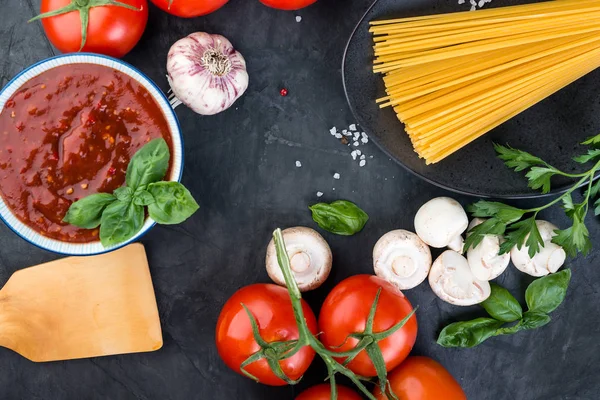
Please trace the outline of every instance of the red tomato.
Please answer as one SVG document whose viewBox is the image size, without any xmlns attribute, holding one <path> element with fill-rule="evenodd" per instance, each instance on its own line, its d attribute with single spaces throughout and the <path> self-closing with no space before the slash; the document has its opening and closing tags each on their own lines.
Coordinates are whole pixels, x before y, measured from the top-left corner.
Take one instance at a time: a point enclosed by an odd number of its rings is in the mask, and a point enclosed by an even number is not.
<svg viewBox="0 0 600 400">
<path fill-rule="evenodd" d="M 259 0 L 265 5 L 274 8 L 284 10 L 297 10 L 308 6 L 316 2 L 316 0 Z"/>
<path fill-rule="evenodd" d="M 353 349 L 359 340 L 347 337 L 353 333 L 359 333 L 364 331 L 367 319 L 378 289 L 382 289 L 374 318 L 373 331 L 377 333 L 387 330 L 399 322 L 411 312 L 413 307 L 404 294 L 383 279 L 370 275 L 356 275 L 342 281 L 329 293 L 321 309 L 319 320 L 319 330 L 323 333 L 319 337 L 323 344 L 332 349 L 336 346 L 341 346 L 335 350 L 346 351 Z M 379 342 L 387 370 L 391 370 L 397 366 L 407 357 L 415 342 L 417 333 L 417 323 L 416 318 L 414 314 L 403 327 L 387 338 Z M 348 368 L 362 376 L 376 376 L 376 370 L 364 349 L 348 364 Z"/>
<path fill-rule="evenodd" d="M 141 10 L 137 11 L 114 5 L 97 6 L 89 9 L 89 24 L 87 30 L 87 38 L 82 51 L 99 53 L 115 57 L 121 57 L 128 53 L 139 41 L 144 31 L 148 18 L 148 5 L 146 0 L 118 0 Z M 80 14 L 76 10 L 68 13 L 42 19 L 42 24 L 48 38 L 54 46 L 64 53 L 80 51 L 82 39 L 82 28 Z M 41 0 L 41 13 L 57 10 L 71 3 L 71 0 Z M 79 3 L 86 0 L 72 0 Z"/>
<path fill-rule="evenodd" d="M 162 10 L 170 14 L 181 17 L 188 18 L 205 15 L 213 12 L 220 8 L 228 2 L 228 0 L 155 0 L 151 0 L 154 4 Z"/>
<path fill-rule="evenodd" d="M 295 400 L 330 400 L 331 389 L 329 384 L 321 384 L 312 387 L 304 391 L 299 395 L 297 396 Z M 337 385 L 338 395 L 336 400 L 362 400 L 362 397 L 352 390 L 344 386 Z"/>
<path fill-rule="evenodd" d="M 440 364 L 432 359 L 425 357 L 415 356 L 408 358 L 397 368 L 388 375 L 388 378 L 395 395 L 400 399 L 405 400 L 466 400 L 467 398 L 464 392 L 458 383 L 446 369 Z M 378 387 L 374 391 L 374 396 L 379 400 L 386 400 L 389 398 L 383 395 Z"/>
<path fill-rule="evenodd" d="M 267 342 L 297 340 L 299 335 L 287 289 L 273 284 L 253 284 L 240 289 L 225 303 L 218 320 L 216 330 L 216 341 L 217 349 L 221 357 L 228 366 L 240 374 L 240 365 L 249 357 L 261 349 L 256 342 L 253 335 L 250 320 L 241 303 L 249 309 L 256 319 L 261 337 Z M 315 355 L 314 350 L 308 346 L 301 349 L 297 354 L 280 362 L 283 371 L 290 379 L 295 380 L 300 378 L 308 368 Z M 246 366 L 245 370 L 259 379 L 261 383 L 274 386 L 281 386 L 287 384 L 272 372 L 265 358 Z M 302 304 L 307 325 L 311 332 L 316 333 L 317 324 L 315 316 L 307 303 L 302 300 Z"/>
</svg>

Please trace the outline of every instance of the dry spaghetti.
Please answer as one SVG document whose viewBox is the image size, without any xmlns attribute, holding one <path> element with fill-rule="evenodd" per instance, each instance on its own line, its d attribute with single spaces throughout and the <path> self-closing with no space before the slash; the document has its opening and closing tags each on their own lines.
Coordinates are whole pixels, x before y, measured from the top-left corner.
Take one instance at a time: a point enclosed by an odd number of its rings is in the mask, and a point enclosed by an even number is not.
<svg viewBox="0 0 600 400">
<path fill-rule="evenodd" d="M 374 36 L 374 72 L 383 74 L 387 95 L 377 100 L 381 107 L 391 106 L 403 123 L 417 153 L 429 164 L 438 162 L 487 132 L 589 72 L 600 66 L 600 0 L 555 0 L 555 1 L 476 11 L 378 21 L 372 21 L 370 30 Z"/>
</svg>

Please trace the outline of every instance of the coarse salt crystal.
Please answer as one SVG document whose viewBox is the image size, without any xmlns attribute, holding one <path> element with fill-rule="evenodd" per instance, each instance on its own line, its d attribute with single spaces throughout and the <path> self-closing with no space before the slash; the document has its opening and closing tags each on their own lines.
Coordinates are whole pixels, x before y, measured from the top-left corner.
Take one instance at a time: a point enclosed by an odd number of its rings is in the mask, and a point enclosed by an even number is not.
<svg viewBox="0 0 600 400">
<path fill-rule="evenodd" d="M 337 180 L 341 179 L 340 178 L 340 174 L 338 173 L 334 173 L 333 178 Z"/>
<path fill-rule="evenodd" d="M 336 137 L 334 138 L 340 139 L 342 138 L 342 134 L 338 133 L 337 132 L 334 136 Z"/>
<path fill-rule="evenodd" d="M 337 189 L 333 188 L 331 189 L 334 191 Z"/>
<path fill-rule="evenodd" d="M 354 141 L 353 145 L 356 147 L 359 146 L 359 142 L 358 141 Z"/>
<path fill-rule="evenodd" d="M 302 165 L 300 161 L 296 161 L 295 163 L 296 167 L 300 168 Z"/>
<path fill-rule="evenodd" d="M 323 192 L 318 191 L 317 194 L 316 192 L 317 197 L 322 197 L 323 196 Z"/>
<path fill-rule="evenodd" d="M 361 160 L 359 164 L 360 167 L 364 167 L 366 164 L 366 160 Z"/>
<path fill-rule="evenodd" d="M 465 3 L 465 0 L 458 0 L 458 4 L 461 5 Z"/>
<path fill-rule="evenodd" d="M 362 139 L 361 137 L 361 142 L 364 144 L 368 143 L 368 139 L 363 137 Z"/>
<path fill-rule="evenodd" d="M 349 126 L 349 130 L 354 131 L 356 130 L 356 124 L 352 124 Z"/>
<path fill-rule="evenodd" d="M 301 16 L 297 16 L 295 17 L 296 21 L 297 22 L 301 22 L 302 18 Z"/>
<path fill-rule="evenodd" d="M 334 127 L 330 129 L 330 133 L 331 135 L 335 135 L 337 131 L 336 128 L 337 127 Z"/>
<path fill-rule="evenodd" d="M 357 148 L 356 153 L 356 154 L 360 156 L 362 154 L 361 150 L 358 150 Z"/>
<path fill-rule="evenodd" d="M 365 160 L 366 158 L 366 156 L 365 155 L 361 155 L 360 158 L 360 160 Z"/>
<path fill-rule="evenodd" d="M 356 160 L 358 153 L 359 150 L 353 150 L 351 153 L 351 155 L 354 161 L 355 160 Z"/>
<path fill-rule="evenodd" d="M 343 129 L 342 132 L 343 134 L 347 134 L 348 132 L 348 130 L 347 129 Z"/>
</svg>

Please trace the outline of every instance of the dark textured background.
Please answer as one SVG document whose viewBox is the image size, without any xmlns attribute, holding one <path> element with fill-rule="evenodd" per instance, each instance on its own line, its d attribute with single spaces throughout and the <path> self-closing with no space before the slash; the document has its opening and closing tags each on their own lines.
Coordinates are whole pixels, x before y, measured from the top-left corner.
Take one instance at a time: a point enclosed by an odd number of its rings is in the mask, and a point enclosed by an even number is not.
<svg viewBox="0 0 600 400">
<path fill-rule="evenodd" d="M 372 143 L 360 148 L 373 157 L 363 169 L 353 162 L 347 149 L 329 135 L 331 126 L 346 127 L 354 121 L 344 99 L 340 71 L 344 43 L 371 0 L 324 0 L 298 13 L 276 11 L 263 6 L 256 0 L 232 0 L 224 8 L 207 17 L 187 21 L 172 17 L 151 6 L 148 29 L 139 45 L 125 58 L 166 89 L 164 64 L 169 46 L 184 35 L 200 30 L 224 34 L 247 58 L 251 80 L 247 94 L 229 110 L 214 117 L 201 117 L 184 108 L 177 109 L 185 137 L 186 164 L 183 181 L 199 201 L 201 209 L 190 221 L 176 227 L 156 227 L 145 238 L 163 329 L 164 347 L 157 352 L 43 364 L 35 364 L 8 350 L 0 348 L 0 399 L 224 399 L 292 399 L 300 390 L 320 381 L 325 376 L 317 361 L 299 387 L 272 388 L 256 384 L 228 370 L 219 359 L 214 344 L 214 328 L 220 307 L 237 288 L 251 283 L 268 281 L 263 262 L 265 247 L 275 226 L 313 225 L 306 205 L 316 202 L 315 192 L 324 191 L 326 200 L 345 198 L 356 202 L 372 216 L 364 232 L 350 238 L 325 234 L 335 255 L 332 276 L 322 288 L 305 296 L 315 310 L 332 285 L 351 274 L 372 272 L 371 249 L 380 235 L 394 228 L 412 229 L 412 219 L 419 206 L 433 196 L 448 194 L 416 178 L 388 159 Z M 413 304 L 418 304 L 419 334 L 414 352 L 438 359 L 460 382 L 471 400 L 517 399 L 521 400 L 598 399 L 600 390 L 598 305 L 600 298 L 594 283 L 600 278 L 599 221 L 590 217 L 587 222 L 597 250 L 589 256 L 569 262 L 574 274 L 565 304 L 552 314 L 552 324 L 537 330 L 494 339 L 474 349 L 446 350 L 435 344 L 437 333 L 445 323 L 482 314 L 479 308 L 460 308 L 441 302 L 425 284 L 406 292 Z M 25 23 L 39 8 L 38 0 L 0 0 L 0 85 L 30 64 L 55 54 L 37 23 Z M 2 225 L 0 229 L 0 282 L 5 282 L 17 269 L 58 258 L 23 242 Z M 510 267 L 498 280 L 520 298 L 530 278 Z M 543 216 L 564 227 L 568 222 L 559 210 Z M 282 85 L 290 90 L 284 99 L 278 93 Z M 339 182 L 332 179 L 334 171 L 342 174 Z M 457 197 L 464 205 L 475 199 Z M 295 160 L 301 160 L 303 167 L 295 168 Z M 296 14 L 304 18 L 297 24 Z"/>
</svg>

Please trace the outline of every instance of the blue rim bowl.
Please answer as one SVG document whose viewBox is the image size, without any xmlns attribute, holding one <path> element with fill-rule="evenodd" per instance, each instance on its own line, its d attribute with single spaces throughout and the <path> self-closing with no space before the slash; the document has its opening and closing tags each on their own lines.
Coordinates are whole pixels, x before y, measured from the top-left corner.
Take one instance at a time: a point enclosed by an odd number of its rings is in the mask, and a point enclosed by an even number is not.
<svg viewBox="0 0 600 400">
<path fill-rule="evenodd" d="M 89 53 L 77 53 L 57 56 L 43 60 L 23 70 L 6 85 L 0 92 L 0 113 L 2 112 L 8 99 L 29 80 L 48 70 L 62 65 L 79 64 L 93 64 L 106 66 L 126 74 L 148 90 L 160 108 L 168 124 L 173 144 L 171 158 L 172 167 L 169 180 L 180 182 L 183 170 L 183 139 L 178 120 L 168 100 L 162 91 L 144 74 L 129 64 L 117 59 L 107 56 Z M 106 248 L 99 241 L 84 243 L 71 243 L 45 237 L 19 220 L 0 197 L 0 219 L 15 233 L 23 239 L 36 246 L 54 253 L 79 256 L 95 255 L 113 251 L 138 240 L 156 224 L 151 218 L 147 218 L 141 230 L 132 238 L 120 244 Z"/>
</svg>

